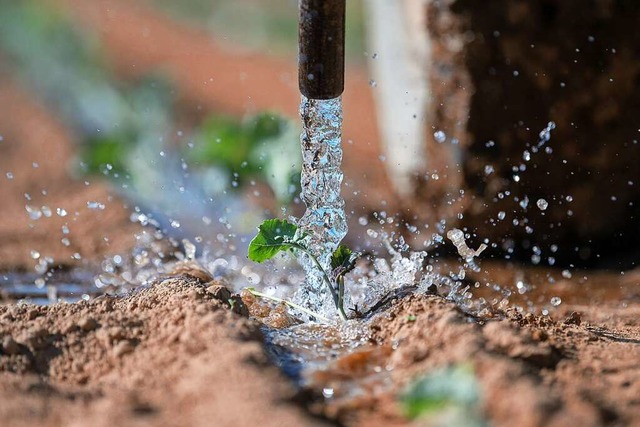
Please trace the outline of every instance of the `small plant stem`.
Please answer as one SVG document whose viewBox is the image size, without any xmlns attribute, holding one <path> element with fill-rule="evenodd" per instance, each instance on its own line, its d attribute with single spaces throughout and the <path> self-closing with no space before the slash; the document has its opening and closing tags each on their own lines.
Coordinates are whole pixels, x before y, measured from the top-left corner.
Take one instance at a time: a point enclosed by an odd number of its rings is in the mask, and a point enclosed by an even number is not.
<svg viewBox="0 0 640 427">
<path fill-rule="evenodd" d="M 313 253 L 305 247 L 301 245 L 296 243 L 292 243 L 292 246 L 308 255 L 313 261 L 316 266 L 322 274 L 324 280 L 327 286 L 330 291 L 335 304 L 340 316 L 342 320 L 348 320 L 348 319 L 340 303 L 339 297 L 327 273 Z"/>
<path fill-rule="evenodd" d="M 346 314 L 344 311 L 344 277 L 343 275 L 339 275 L 337 279 L 338 285 L 338 309 L 340 313 L 343 318 L 346 318 Z"/>
<path fill-rule="evenodd" d="M 251 288 L 246 288 L 252 295 L 277 302 L 283 303 L 291 307 L 301 311 L 324 322 L 329 324 L 332 323 L 329 319 L 323 316 L 301 306 L 287 300 L 265 294 L 255 290 Z"/>
</svg>

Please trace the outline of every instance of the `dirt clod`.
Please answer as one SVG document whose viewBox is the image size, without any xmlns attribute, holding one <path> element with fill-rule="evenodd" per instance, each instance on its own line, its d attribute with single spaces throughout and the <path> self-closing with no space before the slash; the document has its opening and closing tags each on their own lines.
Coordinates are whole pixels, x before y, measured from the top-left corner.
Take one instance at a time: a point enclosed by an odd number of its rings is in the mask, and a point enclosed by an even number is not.
<svg viewBox="0 0 640 427">
<path fill-rule="evenodd" d="M 113 353 L 115 357 L 121 357 L 134 351 L 134 346 L 131 342 L 131 341 L 126 340 L 118 342 L 116 345 L 113 349 Z"/>
<path fill-rule="evenodd" d="M 20 353 L 21 351 L 20 345 L 10 336 L 7 336 L 3 338 L 2 343 L 2 351 L 4 354 L 11 355 L 15 355 Z"/>
<path fill-rule="evenodd" d="M 84 331 L 87 332 L 95 330 L 98 326 L 97 322 L 94 318 L 90 317 L 83 317 L 78 321 L 77 326 Z"/>
</svg>

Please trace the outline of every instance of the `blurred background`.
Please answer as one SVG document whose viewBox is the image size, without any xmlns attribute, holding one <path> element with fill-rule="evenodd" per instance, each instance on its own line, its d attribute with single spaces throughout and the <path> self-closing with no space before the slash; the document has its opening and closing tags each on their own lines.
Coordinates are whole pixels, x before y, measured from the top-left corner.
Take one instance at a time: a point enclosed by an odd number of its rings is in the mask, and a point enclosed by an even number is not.
<svg viewBox="0 0 640 427">
<path fill-rule="evenodd" d="M 259 222 L 268 215 L 300 215 L 304 208 L 298 199 L 300 164 L 297 71 L 297 1 L 288 0 L 137 0 L 0 0 L 0 270 L 27 270 L 88 262 L 137 247 L 142 227 L 150 225 L 176 240 L 210 241 L 223 252 L 241 250 Z M 482 8 L 467 0 L 347 1 L 347 86 L 344 95 L 344 188 L 351 231 L 348 238 L 356 247 L 374 249 L 369 239 L 380 228 L 403 238 L 413 247 L 448 254 L 440 245 L 448 228 L 462 227 L 473 244 L 488 243 L 490 256 L 537 265 L 629 269 L 638 263 L 639 150 L 638 91 L 640 86 L 639 37 L 627 30 L 640 15 L 637 6 L 625 1 L 597 1 L 592 8 L 579 8 L 576 3 L 545 0 L 503 0 Z"/>
</svg>

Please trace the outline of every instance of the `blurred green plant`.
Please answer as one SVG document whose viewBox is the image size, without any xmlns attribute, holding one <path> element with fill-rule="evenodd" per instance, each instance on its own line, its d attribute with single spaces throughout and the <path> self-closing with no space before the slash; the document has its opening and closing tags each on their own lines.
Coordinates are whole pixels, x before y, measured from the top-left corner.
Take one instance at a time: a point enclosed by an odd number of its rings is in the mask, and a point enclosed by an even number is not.
<svg viewBox="0 0 640 427">
<path fill-rule="evenodd" d="M 204 122 L 195 138 L 195 146 L 186 154 L 192 165 L 212 165 L 224 168 L 230 174 L 235 185 L 241 186 L 254 178 L 268 183 L 277 199 L 283 203 L 289 203 L 300 191 L 300 174 L 301 168 L 298 141 L 299 131 L 291 121 L 273 113 L 262 113 L 257 115 L 250 116 L 241 121 L 223 116 L 212 116 Z"/>
<path fill-rule="evenodd" d="M 183 153 L 167 144 L 174 130 L 172 87 L 166 78 L 157 75 L 145 77 L 134 84 L 123 83 L 113 76 L 104 62 L 98 41 L 77 28 L 55 9 L 35 0 L 26 0 L 19 2 L 4 2 L 0 8 L 0 52 L 10 60 L 4 66 L 19 76 L 72 126 L 81 139 L 80 152 L 82 172 L 105 175 L 119 182 L 130 191 L 148 193 L 172 174 L 159 174 L 156 169 L 167 167 L 166 162 L 161 168 L 155 160 L 161 151 L 187 159 L 200 168 L 216 168 L 224 170 L 230 183 L 238 187 L 253 180 L 263 180 L 270 186 L 279 201 L 286 204 L 298 193 L 300 166 L 297 128 L 289 121 L 277 115 L 264 113 L 241 120 L 227 117 L 211 116 L 198 128 L 183 134 L 182 139 L 194 138 L 193 150 L 184 146 Z"/>
<path fill-rule="evenodd" d="M 401 402 L 406 416 L 411 419 L 419 420 L 421 425 L 434 426 L 487 427 L 487 423 L 482 416 L 480 408 L 480 389 L 472 368 L 468 365 L 462 364 L 448 367 L 434 371 L 410 384 L 401 397 Z"/>
</svg>

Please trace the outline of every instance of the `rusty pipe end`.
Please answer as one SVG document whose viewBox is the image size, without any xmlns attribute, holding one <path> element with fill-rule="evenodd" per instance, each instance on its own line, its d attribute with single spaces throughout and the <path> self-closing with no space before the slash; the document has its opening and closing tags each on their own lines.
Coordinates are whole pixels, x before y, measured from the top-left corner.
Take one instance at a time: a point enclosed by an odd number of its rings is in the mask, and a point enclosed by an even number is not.
<svg viewBox="0 0 640 427">
<path fill-rule="evenodd" d="M 344 68 L 345 18 L 346 0 L 299 0 L 299 71 L 298 78 L 300 92 L 306 97 L 312 99 L 328 99 L 335 98 L 341 95 L 344 89 Z"/>
</svg>

